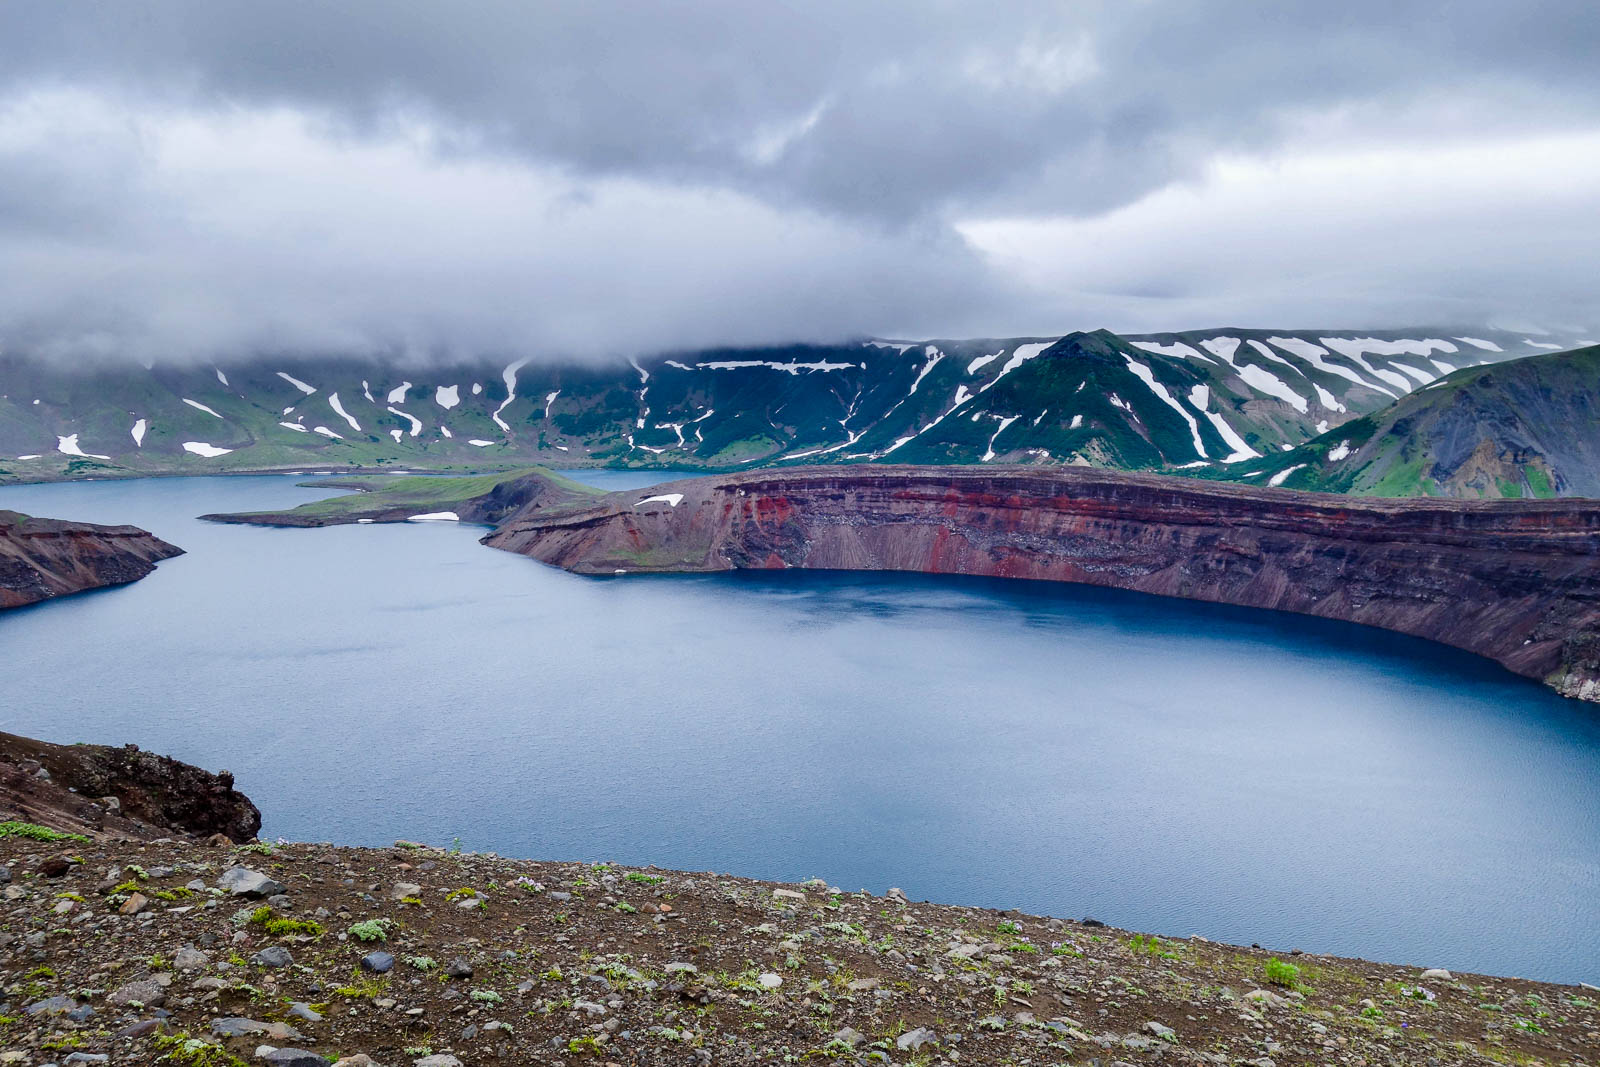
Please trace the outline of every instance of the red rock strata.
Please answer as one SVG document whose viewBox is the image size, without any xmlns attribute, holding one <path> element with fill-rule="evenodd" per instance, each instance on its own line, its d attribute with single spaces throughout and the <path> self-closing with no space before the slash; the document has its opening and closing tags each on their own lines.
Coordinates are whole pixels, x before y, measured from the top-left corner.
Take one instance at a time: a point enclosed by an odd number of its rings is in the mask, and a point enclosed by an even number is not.
<svg viewBox="0 0 1600 1067">
<path fill-rule="evenodd" d="M 0 511 L 0 610 L 23 606 L 50 598 L 91 589 L 133 582 L 152 573 L 156 562 L 182 554 L 182 550 L 134 526 L 110 526 L 27 517 L 14 512 Z"/>
<path fill-rule="evenodd" d="M 801 469 L 693 479 L 605 497 L 593 505 L 514 515 L 484 542 L 580 573 L 695 572 L 764 568 L 922 571 L 1074 582 L 1341 619 L 1420 636 L 1483 655 L 1572 697 L 1600 701 L 1600 502 L 1583 500 L 1516 501 L 1398 500 L 1326 495 L 1087 469 L 875 467 Z"/>
</svg>

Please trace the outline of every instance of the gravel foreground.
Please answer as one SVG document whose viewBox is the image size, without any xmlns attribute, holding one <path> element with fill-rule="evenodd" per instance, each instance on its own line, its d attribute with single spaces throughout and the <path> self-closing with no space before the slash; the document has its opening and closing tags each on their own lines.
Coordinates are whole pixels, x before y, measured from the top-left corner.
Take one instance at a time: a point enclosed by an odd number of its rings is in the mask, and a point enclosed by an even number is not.
<svg viewBox="0 0 1600 1067">
<path fill-rule="evenodd" d="M 0 830 L 0 1064 L 118 1064 L 443 1067 L 492 1063 L 557 1065 L 858 1063 L 933 1064 L 1352 1064 L 1600 1064 L 1600 991 L 1136 934 L 1082 922 L 844 892 L 819 882 L 791 885 L 646 868 L 521 861 L 399 843 L 390 848 L 75 839 L 39 840 Z"/>
</svg>

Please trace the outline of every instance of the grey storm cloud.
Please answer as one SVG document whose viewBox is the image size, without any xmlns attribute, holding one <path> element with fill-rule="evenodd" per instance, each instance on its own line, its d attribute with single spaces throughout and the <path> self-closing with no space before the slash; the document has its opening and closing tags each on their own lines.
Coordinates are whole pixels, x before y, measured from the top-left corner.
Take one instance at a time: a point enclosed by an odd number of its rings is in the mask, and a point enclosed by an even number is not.
<svg viewBox="0 0 1600 1067">
<path fill-rule="evenodd" d="M 1253 158 L 1269 168 L 1330 153 L 1407 174 L 1431 145 L 1461 165 L 1532 143 L 1553 147 L 1545 165 L 1593 171 L 1592 138 L 1600 128 L 1600 12 L 1590 0 L 1293 3 L 1169 0 L 1059 3 L 634 3 L 152 2 L 0 5 L 0 341 L 41 350 L 171 352 L 274 346 L 535 349 L 569 355 L 876 334 L 1024 333 L 1096 325 L 1185 328 L 1227 316 L 1336 313 L 1402 321 L 1409 315 L 1593 317 L 1597 309 L 1569 284 L 1543 304 L 1550 282 L 1585 264 L 1569 220 L 1540 217 L 1514 180 L 1460 192 L 1453 215 L 1425 203 L 1396 223 L 1394 197 L 1420 195 L 1414 183 L 1327 190 L 1329 212 L 1360 234 L 1377 218 L 1411 250 L 1360 277 L 1361 247 L 1324 228 L 1298 298 L 1278 268 L 1312 204 L 1266 196 L 1236 250 L 1242 268 L 1192 251 L 1218 237 L 1187 232 L 1176 255 L 1163 248 L 1173 218 L 1149 207 L 1171 191 L 1229 182 L 1218 161 Z M 1433 238 L 1504 208 L 1504 285 L 1479 263 L 1461 280 L 1462 241 Z M 1565 209 L 1595 207 L 1593 178 L 1553 197 Z M 1049 241 L 1077 242 L 1055 257 Z"/>
</svg>

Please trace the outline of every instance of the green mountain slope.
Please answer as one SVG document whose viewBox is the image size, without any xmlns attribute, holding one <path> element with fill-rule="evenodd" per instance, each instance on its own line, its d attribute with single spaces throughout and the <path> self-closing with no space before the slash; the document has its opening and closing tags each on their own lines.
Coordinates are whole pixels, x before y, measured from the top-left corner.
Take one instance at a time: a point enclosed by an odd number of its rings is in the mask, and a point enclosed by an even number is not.
<svg viewBox="0 0 1600 1067">
<path fill-rule="evenodd" d="M 1600 497 L 1600 345 L 1571 351 L 1545 354 L 1455 372 L 1379 411 L 1351 420 L 1300 447 L 1272 456 L 1268 462 L 1244 464 L 1222 476 L 1259 484 L 1383 496 L 1440 495 L 1469 498 L 1574 496 Z"/>
<path fill-rule="evenodd" d="M 420 363 L 332 356 L 322 359 L 262 357 L 203 365 L 102 364 L 90 371 L 68 370 L 15 353 L 0 354 L 0 481 L 253 470 L 507 470 L 536 465 L 740 469 L 755 465 L 875 462 L 1077 464 L 1144 469 L 1229 469 L 1299 445 L 1466 366 L 1524 355 L 1551 344 L 1500 332 L 1424 331 L 1209 331 L 1124 337 L 1101 331 L 1060 337 L 858 342 L 669 354 L 633 361 L 578 365 L 547 361 Z"/>
</svg>

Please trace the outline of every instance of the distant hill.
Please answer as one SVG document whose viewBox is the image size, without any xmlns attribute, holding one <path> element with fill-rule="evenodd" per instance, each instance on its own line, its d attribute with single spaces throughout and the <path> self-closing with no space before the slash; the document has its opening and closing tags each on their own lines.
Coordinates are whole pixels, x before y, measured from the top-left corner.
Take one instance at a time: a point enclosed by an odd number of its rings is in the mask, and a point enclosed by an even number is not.
<svg viewBox="0 0 1600 1067">
<path fill-rule="evenodd" d="M 184 365 L 106 363 L 75 372 L 13 352 L 0 356 L 0 481 L 244 470 L 507 470 L 534 465 L 736 470 L 765 465 L 872 462 L 1070 464 L 1136 469 L 1224 470 L 1296 447 L 1459 369 L 1530 354 L 1558 343 L 1500 331 L 1226 330 L 1119 336 L 1102 330 L 1059 337 L 909 341 L 868 340 L 837 344 L 665 354 L 639 361 L 581 365 L 537 360 L 424 363 L 351 358 L 253 358 Z"/>
<path fill-rule="evenodd" d="M 1580 496 L 1600 498 L 1600 344 L 1571 351 L 1544 354 L 1457 371 L 1378 411 L 1349 421 L 1303 445 L 1271 457 L 1269 462 L 1241 465 L 1226 476 L 1251 483 L 1380 496 L 1439 495 L 1470 498 Z"/>
</svg>

